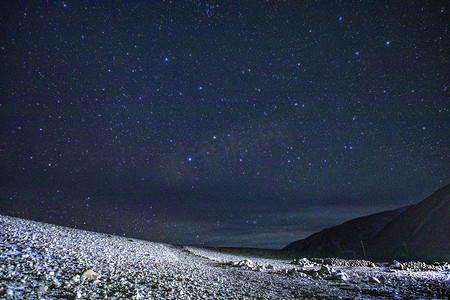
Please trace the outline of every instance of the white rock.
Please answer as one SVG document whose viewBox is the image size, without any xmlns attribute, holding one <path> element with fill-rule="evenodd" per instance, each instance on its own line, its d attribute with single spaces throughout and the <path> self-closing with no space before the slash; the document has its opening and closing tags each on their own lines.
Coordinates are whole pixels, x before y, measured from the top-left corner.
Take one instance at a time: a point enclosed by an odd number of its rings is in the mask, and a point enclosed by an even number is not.
<svg viewBox="0 0 450 300">
<path fill-rule="evenodd" d="M 97 273 L 91 268 L 82 273 L 81 278 L 84 278 L 88 280 L 95 280 L 99 278 L 101 276 Z"/>
<path fill-rule="evenodd" d="M 344 281 L 348 280 L 348 275 L 346 273 L 342 272 L 337 272 L 333 274 L 333 277 L 336 279 Z"/>
<path fill-rule="evenodd" d="M 39 287 L 38 292 L 39 294 L 43 294 L 47 292 L 48 288 L 48 286 L 44 285 L 43 285 Z"/>
<path fill-rule="evenodd" d="M 394 260 L 391 265 L 393 267 L 397 269 L 402 269 L 402 264 L 399 262 L 395 260 Z"/>
<path fill-rule="evenodd" d="M 370 277 L 369 278 L 369 282 L 373 283 L 380 284 L 380 280 L 377 278 L 372 276 Z"/>
</svg>

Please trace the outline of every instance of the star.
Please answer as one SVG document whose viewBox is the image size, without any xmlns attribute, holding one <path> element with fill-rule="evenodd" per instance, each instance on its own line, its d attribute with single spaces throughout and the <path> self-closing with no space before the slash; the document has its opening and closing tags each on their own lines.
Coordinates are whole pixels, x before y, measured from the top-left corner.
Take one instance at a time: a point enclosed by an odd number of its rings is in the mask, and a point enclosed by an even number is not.
<svg viewBox="0 0 450 300">
<path fill-rule="evenodd" d="M 284 247 L 286 235 L 295 237 L 305 233 L 300 221 L 312 211 L 329 211 L 329 199 L 342 199 L 338 211 L 352 211 L 355 194 L 360 198 L 359 208 L 370 214 L 373 207 L 406 205 L 447 183 L 450 174 L 445 117 L 448 113 L 448 85 L 443 78 L 448 66 L 445 48 L 447 16 L 441 2 L 400 4 L 396 9 L 386 9 L 378 3 L 362 2 L 352 6 L 344 1 L 333 1 L 317 10 L 302 2 L 224 2 L 213 6 L 187 0 L 179 10 L 164 1 L 151 7 L 140 1 L 110 2 L 106 10 L 101 3 L 62 2 L 53 9 L 45 9 L 28 1 L 5 1 L 1 8 L 9 17 L 2 31 L 1 65 L 4 75 L 2 79 L 0 164 L 4 170 L 0 198 L 0 213 L 21 215 L 43 221 L 64 214 L 64 224 L 93 230 L 111 227 L 111 232 L 122 234 L 130 219 L 136 220 L 127 233 L 167 242 L 194 243 L 199 231 L 206 244 L 220 240 L 229 245 L 236 245 L 238 239 L 250 241 L 248 246 L 264 246 L 261 237 L 244 238 L 250 227 L 236 225 L 260 215 L 269 236 L 274 236 L 276 248 Z M 325 219 L 345 222 L 344 213 L 311 220 L 308 227 L 323 228 Z M 77 208 L 79 197 L 95 194 L 88 212 Z M 138 226 L 148 217 L 159 226 Z M 317 22 L 323 15 L 330 16 L 331 24 Z M 292 213 L 290 226 L 285 225 L 286 210 Z M 193 224 L 198 230 L 189 231 L 189 226 L 173 226 L 180 223 Z M 305 10 L 305 19 L 295 15 Z M 362 17 L 369 10 L 372 18 Z"/>
</svg>

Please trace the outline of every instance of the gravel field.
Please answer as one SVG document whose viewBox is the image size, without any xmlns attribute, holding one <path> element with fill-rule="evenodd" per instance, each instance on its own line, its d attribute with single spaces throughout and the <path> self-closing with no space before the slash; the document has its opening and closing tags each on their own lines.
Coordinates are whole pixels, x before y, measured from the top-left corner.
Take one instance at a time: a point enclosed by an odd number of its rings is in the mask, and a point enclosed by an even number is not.
<svg viewBox="0 0 450 300">
<path fill-rule="evenodd" d="M 239 299 L 448 299 L 450 292 L 450 267 L 448 263 L 425 264 L 420 262 L 377 264 L 368 261 L 333 259 L 305 259 L 300 257 L 294 260 L 257 257 L 239 249 L 223 251 L 205 248 L 175 246 L 79 230 L 15 218 L 0 215 L 0 298 L 7 299 Z"/>
</svg>

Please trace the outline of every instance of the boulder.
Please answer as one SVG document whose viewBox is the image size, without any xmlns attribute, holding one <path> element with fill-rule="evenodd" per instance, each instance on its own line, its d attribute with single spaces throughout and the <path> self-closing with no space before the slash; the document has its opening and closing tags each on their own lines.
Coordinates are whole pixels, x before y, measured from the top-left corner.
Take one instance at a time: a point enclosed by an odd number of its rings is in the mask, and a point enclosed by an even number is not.
<svg viewBox="0 0 450 300">
<path fill-rule="evenodd" d="M 84 278 L 88 280 L 95 280 L 99 278 L 101 276 L 91 268 L 82 273 L 81 278 Z"/>
</svg>

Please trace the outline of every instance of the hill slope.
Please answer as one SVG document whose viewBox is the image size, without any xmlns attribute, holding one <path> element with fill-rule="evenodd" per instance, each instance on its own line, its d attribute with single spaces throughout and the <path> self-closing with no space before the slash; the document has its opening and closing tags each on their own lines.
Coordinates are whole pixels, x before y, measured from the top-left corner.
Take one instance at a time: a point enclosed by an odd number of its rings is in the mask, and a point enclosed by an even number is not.
<svg viewBox="0 0 450 300">
<path fill-rule="evenodd" d="M 373 238 L 368 247 L 368 252 L 371 257 L 378 258 L 395 257 L 399 258 L 429 260 L 450 260 L 450 185 L 447 185 L 417 204 L 410 207 L 391 221 Z"/>
<path fill-rule="evenodd" d="M 443 299 L 450 294 L 448 279 L 449 265 L 428 265 L 421 263 L 403 264 L 406 270 L 389 272 L 393 266 L 375 265 L 366 261 L 331 260 L 326 262 L 303 260 L 291 261 L 278 258 L 261 258 L 258 251 L 230 249 L 227 253 L 212 249 L 176 246 L 97 233 L 15 218 L 0 215 L 0 299 L 309 299 L 313 297 L 320 299 L 391 299 L 394 294 L 398 299 L 435 298 Z"/>
<path fill-rule="evenodd" d="M 327 257 L 335 256 L 340 257 L 363 257 L 361 241 L 367 241 L 373 238 L 390 222 L 398 215 L 406 210 L 409 207 L 404 207 L 394 210 L 386 211 L 354 219 L 333 227 L 327 228 L 304 239 L 292 243 L 287 246 L 283 250 L 300 253 L 304 256 Z"/>
<path fill-rule="evenodd" d="M 363 257 L 361 241 L 363 241 L 369 258 L 374 259 L 385 259 L 400 258 L 407 259 L 450 260 L 449 249 L 450 223 L 450 185 L 447 185 L 415 205 L 399 208 L 395 210 L 386 211 L 348 221 L 340 225 L 325 229 L 304 239 L 292 243 L 282 250 L 296 252 L 305 256 L 317 256 L 324 257 L 331 256 L 346 257 L 350 256 Z"/>
</svg>

